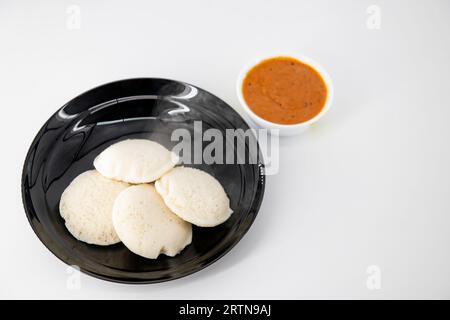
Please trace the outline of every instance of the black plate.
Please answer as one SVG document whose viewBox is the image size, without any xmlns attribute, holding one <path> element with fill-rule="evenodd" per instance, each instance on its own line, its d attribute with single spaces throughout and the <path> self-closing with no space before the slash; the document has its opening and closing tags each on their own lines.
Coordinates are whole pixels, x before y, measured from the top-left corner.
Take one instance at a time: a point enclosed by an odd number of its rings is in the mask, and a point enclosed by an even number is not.
<svg viewBox="0 0 450 320">
<path fill-rule="evenodd" d="M 253 222 L 259 209 L 264 194 L 264 168 L 259 148 L 249 156 L 259 158 L 255 164 L 207 164 L 192 165 L 213 174 L 221 183 L 229 196 L 234 213 L 225 223 L 213 228 L 193 228 L 193 242 L 177 256 L 172 258 L 162 255 L 156 260 L 145 259 L 132 253 L 121 243 L 106 247 L 87 244 L 77 240 L 67 231 L 58 209 L 60 197 L 63 191 L 78 174 L 93 168 L 93 160 L 100 152 L 113 143 L 126 138 L 148 138 L 162 144 L 170 149 L 179 142 L 171 140 L 171 134 L 175 128 L 184 128 L 193 134 L 195 120 L 201 120 L 203 129 L 216 128 L 225 134 L 225 129 L 250 129 L 244 120 L 227 104 L 215 96 L 197 87 L 181 82 L 162 79 L 141 78 L 119 81 L 103 85 L 80 95 L 66 104 L 49 119 L 39 132 L 31 145 L 24 164 L 22 179 L 22 192 L 24 208 L 32 228 L 46 247 L 65 263 L 78 266 L 83 272 L 105 280 L 128 283 L 151 283 L 165 281 L 185 276 L 200 270 L 223 256 L 242 238 Z M 229 137 L 224 140 L 224 145 L 231 143 L 244 145 L 246 152 L 251 153 L 250 143 L 256 141 L 254 136 L 246 137 L 239 133 L 237 139 Z M 202 142 L 203 149 L 210 142 Z"/>
</svg>

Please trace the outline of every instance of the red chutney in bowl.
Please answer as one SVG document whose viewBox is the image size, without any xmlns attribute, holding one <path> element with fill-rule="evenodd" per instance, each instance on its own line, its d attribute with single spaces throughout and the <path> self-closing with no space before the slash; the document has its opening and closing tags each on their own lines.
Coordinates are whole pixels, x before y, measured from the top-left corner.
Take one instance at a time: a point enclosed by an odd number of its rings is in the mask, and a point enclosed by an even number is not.
<svg viewBox="0 0 450 320">
<path fill-rule="evenodd" d="M 318 115 L 322 110 L 326 102 L 328 90 L 324 80 L 320 74 L 312 67 L 296 59 L 289 57 L 276 57 L 262 61 L 247 72 L 242 83 L 242 94 L 245 101 L 248 106 L 257 116 L 271 122 L 279 124 L 297 124 L 308 121 Z"/>
</svg>

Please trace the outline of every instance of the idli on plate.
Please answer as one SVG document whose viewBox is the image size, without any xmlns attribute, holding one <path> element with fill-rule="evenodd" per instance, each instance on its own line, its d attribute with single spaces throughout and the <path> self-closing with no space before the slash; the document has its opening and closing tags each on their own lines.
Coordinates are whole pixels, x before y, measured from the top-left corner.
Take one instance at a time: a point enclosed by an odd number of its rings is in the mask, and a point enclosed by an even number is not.
<svg viewBox="0 0 450 320">
<path fill-rule="evenodd" d="M 162 199 L 156 191 L 153 185 L 145 184 L 131 186 L 119 194 L 115 202 L 113 208 L 113 225 L 119 237 L 126 247 L 136 254 L 147 258 L 156 259 L 161 253 L 172 257 L 176 255 L 188 245 L 192 240 L 192 228 L 191 224 L 181 219 L 171 212 Z"/>
<path fill-rule="evenodd" d="M 116 143 L 108 147 L 95 158 L 94 163 L 95 168 L 104 176 L 113 179 L 130 183 L 136 184 L 153 182 L 175 166 L 178 161 L 178 157 L 172 152 L 168 150 L 163 146 L 153 141 L 145 139 L 128 139 Z"/>
<path fill-rule="evenodd" d="M 176 167 L 166 174 L 155 183 L 156 190 L 162 197 L 167 206 L 177 215 L 184 220 L 201 227 L 212 227 L 220 224 L 227 220 L 233 212 L 230 207 L 230 201 L 222 185 L 211 175 L 201 170 L 187 167 Z"/>
<path fill-rule="evenodd" d="M 70 233 L 77 239 L 90 244 L 103 245 L 110 245 L 120 242 L 112 224 L 112 210 L 114 202 L 119 193 L 126 189 L 129 185 L 127 183 L 111 180 L 104 177 L 95 170 L 91 170 L 78 175 L 69 185 L 64 191 L 60 199 L 59 208 L 61 217 L 65 220 L 65 224 Z"/>
</svg>

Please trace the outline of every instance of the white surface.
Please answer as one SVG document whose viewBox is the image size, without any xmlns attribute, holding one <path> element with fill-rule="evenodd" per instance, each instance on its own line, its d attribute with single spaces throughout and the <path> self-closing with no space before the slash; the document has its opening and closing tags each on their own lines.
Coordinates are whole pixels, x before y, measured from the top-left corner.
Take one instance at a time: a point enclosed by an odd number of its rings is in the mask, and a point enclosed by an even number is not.
<svg viewBox="0 0 450 320">
<path fill-rule="evenodd" d="M 210 1 L 70 1 L 49 2 L 1 1 L 0 6 L 0 80 L 2 120 L 1 132 L 2 158 L 2 211 L 0 251 L 1 298 L 138 298 L 159 299 L 182 298 L 450 298 L 450 125 L 450 59 L 450 1 L 431 1 Z M 241 66 L 265 52 L 284 50 L 307 55 L 322 64 L 334 78 L 335 102 L 329 113 L 309 131 L 298 137 L 281 139 L 280 174 L 268 177 L 264 202 L 257 220 L 243 240 L 225 257 L 205 270 L 180 280 L 156 285 L 133 286 L 110 283 L 82 275 L 80 290 L 67 287 L 68 269 L 42 245 L 28 225 L 21 203 L 20 180 L 23 161 L 30 143 L 41 126 L 56 109 L 73 97 L 94 86 L 117 79 L 141 76 L 164 77 L 183 80 L 207 89 L 238 109 L 235 85 Z M 77 3 L 81 9 L 81 30 L 67 30 L 66 7 Z M 367 7 L 373 3 L 381 8 L 381 30 L 371 30 L 366 27 Z M 381 269 L 381 290 L 368 290 L 366 269 L 375 264 Z"/>
</svg>

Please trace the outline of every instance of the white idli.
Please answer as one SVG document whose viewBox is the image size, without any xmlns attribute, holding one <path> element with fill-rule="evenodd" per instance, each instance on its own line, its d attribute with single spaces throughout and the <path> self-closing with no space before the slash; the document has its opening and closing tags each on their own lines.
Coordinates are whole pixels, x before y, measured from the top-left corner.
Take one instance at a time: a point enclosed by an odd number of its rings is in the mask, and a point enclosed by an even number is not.
<svg viewBox="0 0 450 320">
<path fill-rule="evenodd" d="M 114 204 L 113 211 L 113 225 L 119 237 L 128 249 L 138 255 L 152 259 L 156 259 L 160 253 L 170 256 L 174 256 L 186 247 L 192 240 L 192 225 L 182 220 L 170 211 L 156 191 L 153 185 L 142 184 L 140 185 L 132 186 L 123 191 L 117 198 Z"/>
<path fill-rule="evenodd" d="M 108 179 L 99 174 L 96 170 L 91 170 L 78 175 L 69 185 L 64 191 L 61 197 L 59 207 L 61 217 L 65 220 L 65 224 L 70 233 L 77 239 L 90 244 L 103 245 L 109 245 L 120 242 L 112 224 L 112 212 L 114 201 L 121 191 L 125 190 L 129 185 L 125 183 Z"/>
<path fill-rule="evenodd" d="M 153 141 L 144 139 L 128 139 L 116 143 L 110 146 L 98 155 L 94 161 L 94 166 L 103 176 L 117 180 L 135 184 L 152 182 L 159 178 L 165 173 L 174 167 L 178 161 L 178 157 L 161 145 Z"/>
<path fill-rule="evenodd" d="M 230 202 L 222 186 L 214 177 L 207 173 L 198 169 L 183 167 L 177 167 L 166 174 L 155 183 L 156 190 L 162 197 L 167 206 L 177 215 L 184 220 L 201 227 L 212 227 L 222 223 L 228 219 L 232 213 L 230 206 Z"/>
</svg>

